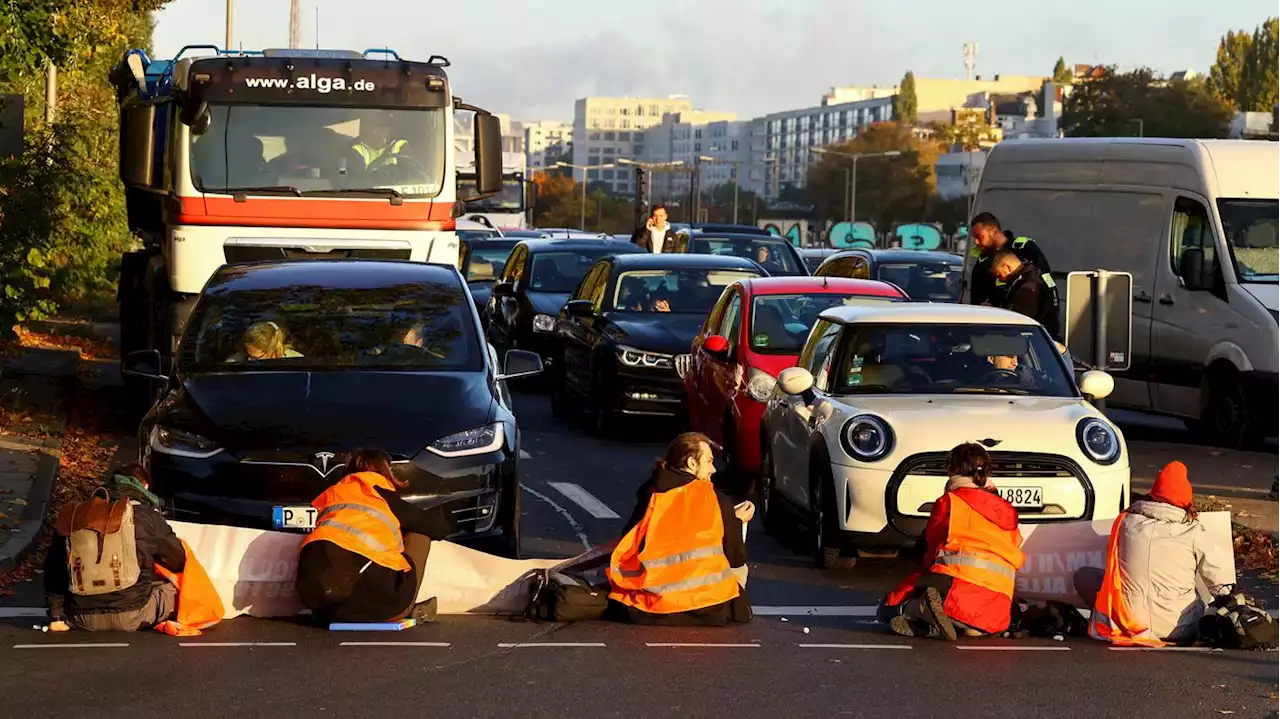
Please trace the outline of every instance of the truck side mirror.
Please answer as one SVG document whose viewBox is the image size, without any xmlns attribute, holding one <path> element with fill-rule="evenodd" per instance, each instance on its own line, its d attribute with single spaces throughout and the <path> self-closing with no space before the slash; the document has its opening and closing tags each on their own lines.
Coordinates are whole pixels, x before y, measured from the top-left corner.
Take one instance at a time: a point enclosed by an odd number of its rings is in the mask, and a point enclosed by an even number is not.
<svg viewBox="0 0 1280 719">
<path fill-rule="evenodd" d="M 476 176 L 476 192 L 483 197 L 501 192 L 503 183 L 502 172 L 502 148 L 500 119 L 495 115 L 476 112 L 474 124 L 474 137 Z"/>
</svg>

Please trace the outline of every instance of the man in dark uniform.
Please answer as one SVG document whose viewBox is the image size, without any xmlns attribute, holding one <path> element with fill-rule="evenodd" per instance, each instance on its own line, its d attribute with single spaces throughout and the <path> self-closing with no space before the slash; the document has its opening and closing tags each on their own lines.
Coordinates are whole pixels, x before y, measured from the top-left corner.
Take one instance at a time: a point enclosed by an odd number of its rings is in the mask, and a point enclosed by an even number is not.
<svg viewBox="0 0 1280 719">
<path fill-rule="evenodd" d="M 1005 285 L 1005 291 L 1001 293 L 1002 301 L 992 305 L 1022 314 L 1042 324 L 1055 341 L 1061 342 L 1057 307 L 1052 290 L 1043 281 L 1043 274 L 1040 269 L 1028 262 L 1024 262 L 1015 252 L 1007 249 L 995 252 L 991 260 L 993 277 Z"/>
<path fill-rule="evenodd" d="M 973 242 L 971 254 L 976 260 L 971 273 L 970 304 L 1004 306 L 1002 296 L 1007 292 L 1007 286 L 992 274 L 992 258 L 996 252 L 1007 249 L 1016 254 L 1023 262 L 1032 264 L 1040 271 L 1042 281 L 1050 291 L 1056 307 L 1057 291 L 1047 259 L 1032 238 L 1013 235 L 1002 230 L 999 220 L 991 213 L 983 212 L 974 217 L 970 226 Z"/>
</svg>

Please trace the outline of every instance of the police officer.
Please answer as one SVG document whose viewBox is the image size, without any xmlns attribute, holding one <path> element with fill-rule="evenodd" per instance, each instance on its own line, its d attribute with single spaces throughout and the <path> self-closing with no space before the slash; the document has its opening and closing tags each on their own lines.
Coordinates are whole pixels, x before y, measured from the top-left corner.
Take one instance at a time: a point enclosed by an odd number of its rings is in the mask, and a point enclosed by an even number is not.
<svg viewBox="0 0 1280 719">
<path fill-rule="evenodd" d="M 997 251 L 1007 249 L 1017 255 L 1023 262 L 1033 264 L 1040 272 L 1041 280 L 1049 290 L 1056 309 L 1058 300 L 1056 287 L 1047 259 L 1031 238 L 1022 236 L 1016 237 L 1002 230 L 999 220 L 992 213 L 984 212 L 974 217 L 970 226 L 973 242 L 971 254 L 976 259 L 971 276 L 970 304 L 980 305 L 1005 306 L 1003 296 L 1007 291 L 1007 286 L 992 274 L 992 258 Z"/>
<path fill-rule="evenodd" d="M 996 280 L 1004 285 L 1001 302 L 992 303 L 999 307 L 1020 313 L 1042 324 L 1056 342 L 1061 340 L 1057 308 L 1053 295 L 1053 291 L 1044 281 L 1044 275 L 1038 267 L 1021 259 L 1016 253 L 1009 249 L 996 251 L 991 260 L 991 270 Z"/>
</svg>

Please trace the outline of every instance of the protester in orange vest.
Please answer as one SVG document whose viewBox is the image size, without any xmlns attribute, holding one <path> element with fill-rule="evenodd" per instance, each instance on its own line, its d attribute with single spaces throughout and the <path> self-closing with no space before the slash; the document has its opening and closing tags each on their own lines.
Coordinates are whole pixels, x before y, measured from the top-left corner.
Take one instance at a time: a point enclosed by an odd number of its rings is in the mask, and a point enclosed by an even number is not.
<svg viewBox="0 0 1280 719">
<path fill-rule="evenodd" d="M 1228 556 L 1221 556 L 1232 548 L 1211 548 L 1205 528 L 1197 521 L 1186 465 L 1175 460 L 1160 471 L 1149 496 L 1138 499 L 1113 522 L 1105 569 L 1085 568 L 1076 573 L 1075 586 L 1086 604 L 1093 607 L 1089 635 L 1119 645 L 1161 646 L 1167 642 L 1180 643 L 1196 640 L 1205 607 L 1195 588 L 1198 575 L 1212 594 L 1234 581 L 1228 570 Z"/>
<path fill-rule="evenodd" d="M 1009 627 L 1016 572 L 1024 563 L 1016 509 L 996 493 L 990 478 L 992 461 L 984 447 L 969 442 L 953 448 L 947 458 L 948 481 L 945 492 L 934 504 L 925 531 L 926 550 L 922 565 L 925 570 L 909 576 L 883 601 L 878 617 L 901 635 L 939 637 L 954 642 L 958 629 L 971 637 L 1003 632 Z"/>
<path fill-rule="evenodd" d="M 196 636 L 202 634 L 202 630 L 211 627 L 221 621 L 224 613 L 224 607 L 211 580 L 185 540 L 180 540 L 186 557 L 183 572 L 171 572 L 158 564 L 156 572 L 174 585 L 177 591 L 176 610 L 173 618 L 156 624 L 153 629 L 172 636 Z"/>
<path fill-rule="evenodd" d="M 651 477 L 637 492 L 637 505 L 613 553 L 608 571 L 611 587 L 610 614 L 617 619 L 638 624 L 678 626 L 717 626 L 750 620 L 751 612 L 738 579 L 747 562 L 743 528 L 755 511 L 750 502 L 735 507 L 731 499 L 716 491 L 710 479 L 715 470 L 710 442 L 704 435 L 690 432 L 680 435 L 671 442 L 664 458 L 655 464 Z"/>
<path fill-rule="evenodd" d="M 347 475 L 311 502 L 318 512 L 316 526 L 302 543 L 295 586 L 301 603 L 322 623 L 394 621 L 411 616 L 421 622 L 435 620 L 436 598 L 416 603 L 431 540 L 441 540 L 456 530 L 450 512 L 439 506 L 427 509 L 416 507 L 397 495 L 405 485 L 392 472 L 390 455 L 379 449 L 357 449 L 349 455 L 346 465 Z"/>
</svg>

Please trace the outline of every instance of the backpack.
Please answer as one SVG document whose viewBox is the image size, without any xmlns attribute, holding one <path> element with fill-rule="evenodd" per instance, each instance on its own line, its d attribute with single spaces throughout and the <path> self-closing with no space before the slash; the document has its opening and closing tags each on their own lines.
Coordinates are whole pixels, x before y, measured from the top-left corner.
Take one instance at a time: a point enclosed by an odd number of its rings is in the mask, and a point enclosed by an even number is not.
<svg viewBox="0 0 1280 719">
<path fill-rule="evenodd" d="M 608 607 L 608 587 L 594 586 L 586 579 L 548 569 L 538 571 L 533 579 L 533 587 L 525 613 L 526 618 L 535 621 L 568 622 L 603 619 Z"/>
<path fill-rule="evenodd" d="M 1270 613 L 1258 606 L 1255 600 L 1241 592 L 1233 592 L 1219 597 L 1213 601 L 1200 621 L 1200 632 L 1202 640 L 1214 647 L 1227 649 L 1256 650 L 1276 648 L 1278 644 L 1278 628 Z"/>
<path fill-rule="evenodd" d="M 1070 604 L 1057 601 L 1049 601 L 1030 606 L 1015 617 L 1010 629 L 1012 633 L 1028 636 L 1041 637 L 1051 637 L 1059 635 L 1067 637 L 1088 637 L 1088 623 L 1080 611 Z"/>
<path fill-rule="evenodd" d="M 83 596 L 101 595 L 117 592 L 135 586 L 141 573 L 137 554 L 133 504 L 128 500 L 112 500 L 104 487 L 98 487 L 87 501 L 63 506 L 55 522 L 55 530 L 66 539 L 67 557 L 71 594 Z"/>
</svg>

